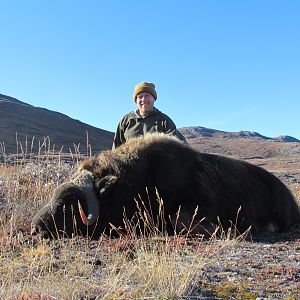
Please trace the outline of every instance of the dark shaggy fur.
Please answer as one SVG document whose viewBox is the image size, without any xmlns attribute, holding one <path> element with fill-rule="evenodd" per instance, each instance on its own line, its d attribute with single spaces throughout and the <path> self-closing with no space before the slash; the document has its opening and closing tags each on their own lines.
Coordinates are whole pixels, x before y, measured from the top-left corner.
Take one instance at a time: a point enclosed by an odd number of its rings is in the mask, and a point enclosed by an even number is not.
<svg viewBox="0 0 300 300">
<path fill-rule="evenodd" d="M 208 229 L 213 224 L 221 223 L 224 228 L 234 225 L 241 232 L 251 227 L 255 232 L 270 231 L 280 231 L 287 230 L 290 226 L 300 222 L 300 216 L 299 209 L 292 195 L 286 186 L 276 177 L 264 169 L 245 162 L 216 155 L 200 153 L 172 137 L 161 135 L 152 135 L 133 139 L 115 150 L 102 152 L 96 157 L 86 160 L 78 170 L 77 175 L 88 170 L 93 176 L 93 188 L 99 203 L 99 217 L 96 224 L 87 229 L 79 217 L 77 199 L 86 211 L 86 200 L 80 185 L 72 181 L 63 185 L 57 189 L 50 203 L 37 214 L 33 222 L 34 227 L 45 234 L 50 233 L 56 237 L 56 232 L 88 234 L 96 238 L 112 224 L 117 227 L 123 227 L 124 209 L 128 220 L 132 218 L 137 211 L 135 199 L 143 199 L 149 213 L 156 219 L 158 211 L 157 191 L 164 202 L 164 211 L 167 229 L 170 233 L 174 233 L 175 222 L 177 230 L 181 230 L 190 225 L 196 208 L 199 207 L 193 224 L 195 233 Z M 180 215 L 176 222 L 176 215 L 180 206 Z M 53 218 L 57 222 L 54 227 Z"/>
</svg>

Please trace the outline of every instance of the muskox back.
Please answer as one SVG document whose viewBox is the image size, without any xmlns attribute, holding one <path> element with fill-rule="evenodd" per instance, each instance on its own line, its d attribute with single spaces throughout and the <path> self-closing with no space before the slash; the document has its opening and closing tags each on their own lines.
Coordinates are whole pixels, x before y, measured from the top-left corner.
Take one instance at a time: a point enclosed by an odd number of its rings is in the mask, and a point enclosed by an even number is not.
<svg viewBox="0 0 300 300">
<path fill-rule="evenodd" d="M 241 160 L 237 160 L 215 155 L 205 154 L 200 153 L 198 157 L 202 166 L 207 162 L 209 162 L 207 166 L 211 173 L 208 177 L 211 179 L 201 189 L 205 190 L 208 201 L 211 205 L 207 210 L 214 213 L 211 220 L 218 216 L 226 228 L 231 224 L 236 226 L 241 231 L 245 230 L 251 226 L 253 230 L 257 232 L 268 231 L 282 231 L 287 229 L 292 225 L 299 223 L 300 219 L 298 207 L 293 196 L 287 187 L 275 176 L 264 169 Z M 202 172 L 199 177 L 204 177 Z M 203 182 L 200 178 L 199 182 Z M 236 214 L 239 210 L 239 215 Z"/>
<path fill-rule="evenodd" d="M 71 180 L 73 195 L 74 185 L 78 190 L 78 194 L 72 198 L 65 197 L 62 193 L 56 193 L 50 203 L 62 203 L 74 206 L 78 217 L 78 206 L 76 201 L 80 201 L 79 210 L 81 218 L 76 221 L 82 232 L 92 232 L 94 237 L 109 228 L 111 223 L 117 227 L 123 227 L 124 212 L 129 220 L 136 216 L 138 210 L 136 200 L 140 199 L 144 200 L 145 208 L 149 210 L 155 220 L 160 210 L 157 199 L 158 193 L 164 204 L 164 215 L 169 233 L 187 228 L 193 228 L 193 232 L 197 233 L 221 223 L 224 228 L 235 226 L 237 230 L 244 231 L 250 227 L 255 231 L 279 231 L 286 230 L 292 225 L 300 223 L 299 209 L 292 195 L 286 186 L 276 177 L 264 169 L 245 162 L 217 155 L 200 153 L 175 138 L 162 135 L 152 135 L 131 139 L 125 144 L 111 151 L 106 151 L 84 162 Z M 47 219 L 47 210 L 43 209 L 34 220 L 35 227 L 39 227 L 41 231 L 46 230 L 41 221 Z M 57 211 L 61 209 L 58 205 L 52 205 Z M 50 214 L 59 216 L 52 210 Z M 181 213 L 178 218 L 178 209 Z M 65 231 L 66 227 L 59 229 Z M 88 231 L 86 225 L 91 229 Z"/>
</svg>

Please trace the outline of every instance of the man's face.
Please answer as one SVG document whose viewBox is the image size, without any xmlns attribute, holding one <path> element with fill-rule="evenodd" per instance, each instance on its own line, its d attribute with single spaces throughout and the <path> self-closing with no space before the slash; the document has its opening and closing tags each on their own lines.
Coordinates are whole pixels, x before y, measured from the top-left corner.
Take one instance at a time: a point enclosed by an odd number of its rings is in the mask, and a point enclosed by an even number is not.
<svg viewBox="0 0 300 300">
<path fill-rule="evenodd" d="M 148 115 L 152 112 L 155 100 L 151 94 L 144 92 L 140 93 L 139 93 L 136 98 L 136 102 L 138 107 L 139 112 L 142 116 L 146 116 Z"/>
</svg>

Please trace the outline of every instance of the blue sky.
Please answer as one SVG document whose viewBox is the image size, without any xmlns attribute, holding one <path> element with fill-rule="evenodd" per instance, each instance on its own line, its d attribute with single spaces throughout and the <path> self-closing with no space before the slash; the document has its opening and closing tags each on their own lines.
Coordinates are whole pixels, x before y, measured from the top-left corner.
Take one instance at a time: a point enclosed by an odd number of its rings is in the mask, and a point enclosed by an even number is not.
<svg viewBox="0 0 300 300">
<path fill-rule="evenodd" d="M 58 111 L 102 129 L 114 131 L 122 115 L 136 108 L 132 98 L 134 85 L 142 81 L 150 81 L 156 84 L 158 95 L 156 107 L 169 115 L 179 127 L 190 126 L 202 126 L 227 131 L 253 130 L 268 136 L 291 135 L 300 138 L 300 1 L 284 0 L 280 1 L 272 0 L 218 0 L 188 0 L 182 1 L 158 0 L 148 1 L 128 0 L 92 1 L 24 0 L 0 1 L 0 40 L 0 93 L 14 97 L 33 105 Z"/>
</svg>

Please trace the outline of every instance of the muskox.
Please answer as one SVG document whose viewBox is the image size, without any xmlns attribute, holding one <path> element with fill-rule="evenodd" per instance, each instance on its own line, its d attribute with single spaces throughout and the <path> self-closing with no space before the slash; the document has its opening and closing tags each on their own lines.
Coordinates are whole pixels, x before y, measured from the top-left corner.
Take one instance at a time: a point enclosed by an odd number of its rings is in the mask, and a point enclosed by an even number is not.
<svg viewBox="0 0 300 300">
<path fill-rule="evenodd" d="M 241 233 L 251 227 L 254 232 L 269 231 L 273 232 L 286 230 L 292 225 L 300 223 L 300 215 L 299 208 L 289 189 L 275 176 L 262 168 L 243 161 L 212 154 L 201 153 L 173 137 L 157 134 L 153 134 L 143 137 L 134 138 L 116 149 L 103 152 L 83 162 L 70 181 L 62 184 L 56 189 L 52 198 L 35 216 L 32 224 L 35 232 L 40 232 L 43 236 L 56 237 L 60 235 L 70 236 L 74 234 L 88 235 L 97 238 L 112 227 L 124 229 L 124 219 L 133 220 L 145 212 L 155 220 L 161 212 L 160 202 L 163 202 L 163 218 L 165 222 L 161 229 L 171 234 L 177 231 L 183 231 L 187 228 L 194 233 L 201 233 L 219 224 L 225 229 L 232 226 Z"/>
</svg>

